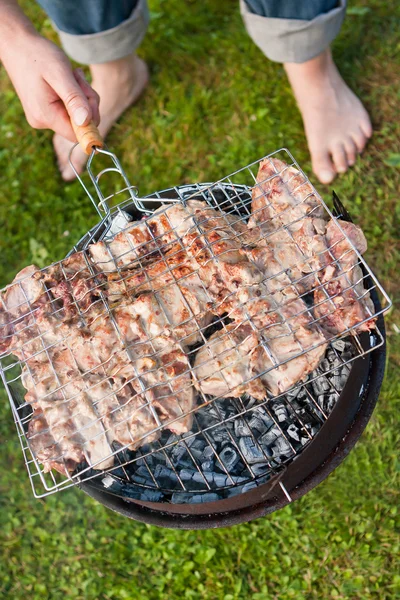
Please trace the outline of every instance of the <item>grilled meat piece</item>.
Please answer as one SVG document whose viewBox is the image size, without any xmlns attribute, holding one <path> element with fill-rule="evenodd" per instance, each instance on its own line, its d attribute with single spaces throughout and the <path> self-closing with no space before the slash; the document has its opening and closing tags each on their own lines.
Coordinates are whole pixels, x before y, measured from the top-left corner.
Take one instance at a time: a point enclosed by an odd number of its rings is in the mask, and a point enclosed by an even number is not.
<svg viewBox="0 0 400 600">
<path fill-rule="evenodd" d="M 34 264 L 21 270 L 16 276 L 11 284 L 4 293 L 3 300 L 5 307 L 10 314 L 14 317 L 18 317 L 30 311 L 33 304 L 46 292 L 42 282 L 38 278 L 40 271 Z"/>
<path fill-rule="evenodd" d="M 375 328 L 374 319 L 368 319 L 374 312 L 373 305 L 368 292 L 364 289 L 362 272 L 358 264 L 358 257 L 349 244 L 348 238 L 361 254 L 366 250 L 366 241 L 360 229 L 352 223 L 341 221 L 339 227 L 336 221 L 324 219 L 323 207 L 313 193 L 311 186 L 300 172 L 276 159 L 269 159 L 261 162 L 256 185 L 253 190 L 252 208 L 253 214 L 248 225 L 256 232 L 265 233 L 267 242 L 274 250 L 275 244 L 282 244 L 282 230 L 287 237 L 284 242 L 286 249 L 282 252 L 287 256 L 297 257 L 297 261 L 291 264 L 285 263 L 288 270 L 296 266 L 295 283 L 299 291 L 314 291 L 314 313 L 320 324 L 326 331 L 328 335 L 343 333 L 353 328 L 359 331 Z M 298 269 L 305 275 L 301 278 L 298 277 Z M 299 251 L 303 256 L 303 260 L 299 260 Z M 340 231 L 341 226 L 347 237 Z M 292 280 L 293 274 L 289 272 Z"/>
<path fill-rule="evenodd" d="M 357 331 L 367 331 L 375 327 L 375 320 L 371 318 L 374 313 L 374 306 L 369 294 L 364 285 L 364 276 L 357 255 L 352 248 L 353 245 L 361 255 L 367 248 L 365 237 L 360 228 L 351 222 L 340 221 L 340 228 L 337 222 L 332 220 L 327 224 L 325 237 L 331 258 L 320 278 L 321 285 L 314 290 L 314 313 L 320 321 L 322 326 L 332 335 L 337 335 L 357 326 Z"/>
<path fill-rule="evenodd" d="M 259 341 L 257 336 L 248 324 L 237 327 L 229 324 L 224 330 L 215 332 L 210 338 L 207 343 L 200 348 L 196 355 L 195 364 L 196 387 L 203 393 L 221 398 L 226 397 L 239 397 L 246 392 L 250 394 L 258 400 L 262 400 L 265 396 L 265 389 L 253 368 L 252 355 L 259 345 Z"/>
</svg>

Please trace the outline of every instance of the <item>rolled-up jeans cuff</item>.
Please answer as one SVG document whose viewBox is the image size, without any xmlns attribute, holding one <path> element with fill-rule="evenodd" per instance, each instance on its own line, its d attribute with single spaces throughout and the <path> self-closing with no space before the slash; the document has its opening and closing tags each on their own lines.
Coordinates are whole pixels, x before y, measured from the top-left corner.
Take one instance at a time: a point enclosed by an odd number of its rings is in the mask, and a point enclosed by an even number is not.
<svg viewBox="0 0 400 600">
<path fill-rule="evenodd" d="M 325 50 L 339 33 L 346 12 L 346 0 L 339 0 L 338 7 L 320 15 L 311 20 L 272 18 L 256 15 L 249 10 L 244 0 L 240 0 L 241 13 L 248 33 L 254 42 L 270 60 L 278 62 L 289 62 L 300 63 L 305 62 L 315 57 Z"/>
<path fill-rule="evenodd" d="M 146 32 L 149 21 L 149 13 L 146 0 L 140 0 L 130 16 L 130 17 L 117 26 L 107 30 L 98 33 L 81 35 L 76 35 L 64 32 L 60 30 L 53 24 L 59 35 L 61 43 L 65 52 L 74 60 L 83 64 L 92 64 L 109 62 L 115 60 L 125 57 L 135 51 L 142 41 Z"/>
</svg>

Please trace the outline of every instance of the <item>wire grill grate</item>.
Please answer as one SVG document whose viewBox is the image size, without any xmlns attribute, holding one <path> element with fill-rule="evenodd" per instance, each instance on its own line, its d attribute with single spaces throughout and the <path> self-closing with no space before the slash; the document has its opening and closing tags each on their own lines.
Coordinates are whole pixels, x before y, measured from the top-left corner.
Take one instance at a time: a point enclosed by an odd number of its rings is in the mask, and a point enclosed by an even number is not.
<svg viewBox="0 0 400 600">
<path fill-rule="evenodd" d="M 149 499 L 172 494 L 172 501 L 183 500 L 182 494 L 205 495 L 225 490 L 226 495 L 276 475 L 311 442 L 331 412 L 343 387 L 352 362 L 384 342 L 378 328 L 368 334 L 368 343 L 363 342 L 355 330 L 391 306 L 387 295 L 338 222 L 339 241 L 308 256 L 292 234 L 292 228 L 305 218 L 287 206 L 260 235 L 268 242 L 284 235 L 310 269 L 297 276 L 284 264 L 261 280 L 266 314 L 275 316 L 261 335 L 258 313 L 251 311 L 253 298 L 241 298 L 234 286 L 217 295 L 203 274 L 210 269 L 223 274 L 228 254 L 247 242 L 244 226 L 258 212 L 251 209 L 252 193 L 265 194 L 257 175 L 261 160 L 215 183 L 174 187 L 135 202 L 136 194 L 129 185 L 117 195 L 123 200 L 75 246 L 75 254 L 35 275 L 46 305 L 33 301 L 22 279 L 16 283 L 21 301 L 16 307 L 13 343 L 1 360 L 1 374 L 9 396 L 34 493 L 38 497 L 95 477 L 109 472 L 110 487 L 130 481 L 147 492 Z M 45 472 L 27 440 L 27 429 L 34 418 L 32 407 L 42 384 L 41 407 L 46 399 L 68 409 L 84 435 L 86 450 L 101 440 L 103 450 L 96 460 L 81 462 L 73 472 Z M 261 351 L 265 367 L 243 381 L 247 385 L 271 374 L 320 347 L 322 363 L 301 382 L 266 395 L 257 402 L 245 392 L 238 394 L 230 379 L 232 367 L 240 367 L 244 355 L 240 353 L 250 335 L 258 336 L 256 349 Z M 367 311 L 365 318 L 337 333 L 316 337 L 306 345 L 300 334 L 304 324 L 317 333 L 325 319 L 337 310 L 335 299 L 350 289 L 361 301 L 374 288 L 385 302 L 383 311 Z M 306 189 L 295 208 L 305 205 L 311 197 L 319 201 L 310 212 L 333 217 L 287 150 L 269 156 L 284 158 L 288 164 L 279 175 L 294 166 L 303 176 L 296 190 Z M 223 391 L 213 395 L 206 393 L 208 376 L 201 373 L 200 348 L 206 348 L 204 365 L 212 365 L 229 351 L 228 369 L 221 368 L 218 374 Z M 201 200 L 217 212 L 186 216 L 178 225 L 171 218 L 168 206 L 178 200 L 184 208 L 190 200 Z M 125 231 L 110 236 L 116 217 L 124 219 L 128 212 L 134 218 L 146 216 L 136 228 L 140 235 L 132 239 Z M 327 265 L 314 265 L 326 252 L 336 271 L 329 281 L 341 280 L 343 288 L 328 294 L 323 276 Z M 70 319 L 79 330 L 90 332 L 91 337 L 84 349 L 78 347 L 66 322 Z M 132 320 L 142 322 L 158 312 L 163 325 L 142 326 L 142 338 L 130 330 Z M 275 349 L 289 338 L 296 348 L 284 357 Z M 124 426 L 125 443 L 113 441 L 109 429 Z M 135 401 L 137 435 L 132 436 L 132 411 L 124 412 Z M 82 414 L 82 396 L 91 398 L 90 416 Z M 213 333 L 224 346 L 223 352 L 214 351 L 210 341 Z M 167 202 L 167 207 L 156 214 L 163 222 L 162 229 L 152 214 L 159 204 Z M 357 256 L 347 270 L 340 268 L 347 256 Z M 338 259 L 334 248 L 346 240 L 344 250 Z M 316 316 L 315 308 L 319 305 L 332 307 Z M 275 452 L 262 440 L 274 438 Z M 314 278 L 312 288 L 303 286 L 311 274 Z M 103 402 L 108 403 L 108 420 L 104 419 Z M 69 365 L 70 371 L 63 375 L 60 363 Z M 147 300 L 141 304 L 137 302 L 139 291 Z M 25 400 L 26 386 L 32 393 L 30 401 Z M 46 389 L 40 364 L 45 364 Z M 245 338 L 239 336 L 242 327 L 247 327 Z M 276 301 L 284 294 L 287 304 Z M 319 303 L 309 299 L 319 293 Z M 195 260 L 197 267 L 184 269 Z M 2 294 L 3 311 L 8 305 Z M 198 398 L 195 403 L 193 381 Z M 102 207 L 111 199 L 102 199 Z M 195 305 L 201 295 L 201 307 Z"/>
</svg>

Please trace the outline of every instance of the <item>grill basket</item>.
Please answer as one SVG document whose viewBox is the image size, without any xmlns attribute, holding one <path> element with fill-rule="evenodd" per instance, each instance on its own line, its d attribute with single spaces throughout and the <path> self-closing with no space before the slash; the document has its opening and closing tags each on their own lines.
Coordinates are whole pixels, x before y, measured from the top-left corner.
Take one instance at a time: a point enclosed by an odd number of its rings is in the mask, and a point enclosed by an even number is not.
<svg viewBox="0 0 400 600">
<path fill-rule="evenodd" d="M 96 464 L 83 463 L 67 476 L 45 471 L 32 452 L 26 433 L 33 414 L 31 405 L 24 399 L 26 391 L 21 380 L 24 361 L 15 359 L 11 352 L 1 358 L 1 375 L 9 397 L 34 496 L 41 497 L 77 484 L 92 490 L 102 490 L 117 497 L 152 503 L 197 504 L 212 503 L 234 497 L 269 483 L 280 487 L 288 501 L 291 497 L 283 482 L 287 468 L 315 443 L 325 423 L 332 419 L 342 396 L 349 395 L 349 380 L 356 390 L 359 364 L 367 365 L 368 354 L 384 346 L 383 314 L 390 306 L 390 300 L 365 261 L 347 238 L 338 220 L 337 226 L 355 254 L 362 269 L 363 296 L 370 293 L 374 301 L 374 311 L 367 316 L 378 320 L 376 328 L 358 335 L 355 326 L 329 338 L 323 361 L 307 378 L 283 393 L 266 395 L 261 402 L 246 394 L 236 398 L 209 396 L 200 390 L 198 403 L 175 418 L 177 422 L 192 412 L 194 421 L 190 429 L 182 434 L 170 432 L 171 421 L 163 422 L 154 410 L 154 425 L 146 431 L 139 449 L 132 450 L 126 445 L 111 445 L 109 455 L 114 457 L 113 465 L 105 469 L 96 469 Z M 170 205 L 178 201 L 184 205 L 192 199 L 204 201 L 212 208 L 246 223 L 251 215 L 252 189 L 260 184 L 256 179 L 260 160 L 214 183 L 186 185 L 170 188 L 139 199 L 136 190 L 123 174 L 126 187 L 109 197 L 104 197 L 99 184 L 100 175 L 111 170 L 121 172 L 119 163 L 92 178 L 101 204 L 91 198 L 103 220 L 78 242 L 71 252 L 84 252 L 93 282 L 97 281 L 100 269 L 95 270 L 88 254 L 88 247 L 95 242 L 114 239 L 118 224 L 144 217 L 144 227 L 148 227 L 148 217 L 163 204 Z M 230 330 L 225 317 L 214 318 L 211 323 L 200 325 L 192 311 L 189 320 L 196 324 L 203 343 L 218 330 L 229 336 Z M 301 172 L 305 186 L 310 183 L 287 149 L 282 149 L 264 158 L 280 158 Z M 200 344 L 188 345 L 188 372 L 196 379 L 194 361 Z M 113 322 L 113 307 L 101 292 L 98 299 L 103 313 Z M 317 197 L 328 217 L 334 217 L 313 187 L 312 194 Z M 298 294 L 304 301 L 306 313 L 311 314 L 307 294 Z M 123 281 L 125 271 L 115 264 L 115 271 Z M 300 345 L 296 356 L 300 357 L 310 350 Z M 146 443 L 146 437 L 160 432 L 159 438 Z M 265 353 L 272 361 L 274 356 L 266 343 Z M 201 221 L 197 224 L 199 237 L 203 233 Z M 363 391 L 363 379 L 359 378 L 360 388 L 357 392 Z M 147 267 L 144 259 L 140 267 L 145 272 Z M 267 372 L 285 363 L 267 367 Z M 51 347 L 43 346 L 47 356 Z M 217 260 L 210 245 L 212 260 Z M 68 337 L 62 341 L 68 348 Z M 288 331 L 295 334 L 295 326 Z"/>
</svg>

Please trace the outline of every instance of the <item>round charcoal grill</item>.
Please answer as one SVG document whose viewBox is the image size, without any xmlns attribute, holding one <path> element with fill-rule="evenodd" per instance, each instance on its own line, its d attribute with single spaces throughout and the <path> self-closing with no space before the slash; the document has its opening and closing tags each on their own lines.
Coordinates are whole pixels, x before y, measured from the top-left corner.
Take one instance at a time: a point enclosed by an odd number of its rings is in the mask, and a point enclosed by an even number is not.
<svg viewBox="0 0 400 600">
<path fill-rule="evenodd" d="M 272 512 L 301 497 L 325 479 L 343 460 L 359 438 L 370 418 L 378 397 L 383 378 L 385 361 L 385 333 L 383 317 L 379 314 L 376 330 L 333 343 L 320 367 L 302 385 L 278 398 L 271 398 L 260 404 L 249 398 L 216 400 L 196 413 L 192 431 L 179 437 L 166 430 L 157 442 L 143 446 L 135 452 L 124 451 L 119 454 L 121 467 L 78 484 L 84 492 L 109 508 L 127 517 L 159 526 L 186 529 L 223 527 L 248 521 Z M 153 200 L 195 198 L 212 201 L 223 209 L 228 201 L 237 205 L 237 211 L 246 216 L 244 208 L 252 195 L 249 187 L 224 183 L 207 198 L 209 184 L 175 187 L 150 195 L 149 208 L 156 209 L 159 204 Z M 82 238 L 73 251 L 83 249 L 89 241 L 97 241 L 105 232 L 105 226 L 95 227 Z M 377 314 L 382 311 L 377 292 L 365 273 L 365 286 L 369 289 Z M 127 203 L 122 209 L 136 219 L 141 217 L 134 204 Z"/>
</svg>

